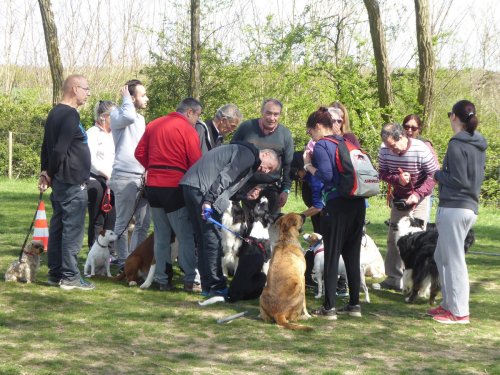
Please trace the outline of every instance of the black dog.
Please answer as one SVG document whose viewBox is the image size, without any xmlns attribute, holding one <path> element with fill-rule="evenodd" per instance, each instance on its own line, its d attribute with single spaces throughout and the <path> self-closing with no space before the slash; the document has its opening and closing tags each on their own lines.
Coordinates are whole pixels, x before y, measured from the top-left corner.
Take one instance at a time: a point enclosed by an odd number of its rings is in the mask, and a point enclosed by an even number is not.
<svg viewBox="0 0 500 375">
<path fill-rule="evenodd" d="M 420 231 L 404 235 L 396 242 L 402 259 L 405 265 L 405 269 L 403 279 L 403 290 L 409 290 L 409 294 L 405 299 L 407 303 L 412 303 L 419 294 L 426 290 L 430 281 L 430 292 L 429 303 L 433 306 L 437 294 L 441 287 L 439 281 L 439 276 L 437 266 L 434 260 L 434 253 L 436 248 L 438 236 L 438 232 L 434 224 L 428 224 L 426 231 Z M 464 250 L 466 254 L 468 249 L 472 246 L 475 240 L 475 235 L 472 228 L 468 233 L 464 242 Z"/>
<path fill-rule="evenodd" d="M 257 299 L 261 294 L 266 282 L 266 275 L 262 270 L 264 263 L 269 260 L 271 251 L 269 239 L 259 239 L 252 237 L 248 237 L 248 240 L 243 243 L 238 252 L 239 261 L 237 270 L 230 284 L 227 302 L 236 302 L 242 300 Z"/>
</svg>

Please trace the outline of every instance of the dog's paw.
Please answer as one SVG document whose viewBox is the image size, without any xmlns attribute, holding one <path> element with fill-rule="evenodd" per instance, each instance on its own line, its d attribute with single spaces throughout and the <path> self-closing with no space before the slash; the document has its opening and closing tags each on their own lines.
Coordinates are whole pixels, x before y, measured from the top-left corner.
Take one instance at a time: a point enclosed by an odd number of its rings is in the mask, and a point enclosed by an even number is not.
<svg viewBox="0 0 500 375">
<path fill-rule="evenodd" d="M 137 286 L 137 282 L 135 281 L 130 281 L 129 283 L 129 287 L 133 286 Z"/>
</svg>

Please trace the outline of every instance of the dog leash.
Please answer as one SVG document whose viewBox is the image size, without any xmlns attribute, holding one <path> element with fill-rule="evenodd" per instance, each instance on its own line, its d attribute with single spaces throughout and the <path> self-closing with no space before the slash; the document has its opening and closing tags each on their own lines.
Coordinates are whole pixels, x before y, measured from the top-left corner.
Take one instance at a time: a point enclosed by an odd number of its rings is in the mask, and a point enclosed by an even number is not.
<svg viewBox="0 0 500 375">
<path fill-rule="evenodd" d="M 232 230 L 221 223 L 217 221 L 211 217 L 208 217 L 207 220 L 208 221 L 221 228 L 229 232 L 243 241 L 249 244 L 256 244 L 264 253 L 265 255 L 266 251 L 262 243 L 258 241 L 248 237 L 245 238 L 238 233 L 233 231 Z"/>
<path fill-rule="evenodd" d="M 36 219 L 37 213 L 40 207 L 42 200 L 43 192 L 40 192 L 39 197 L 38 203 L 35 212 L 33 219 L 29 228 L 23 244 L 21 250 L 19 257 L 19 260 L 20 262 L 27 242 L 32 229 L 35 221 Z"/>
</svg>

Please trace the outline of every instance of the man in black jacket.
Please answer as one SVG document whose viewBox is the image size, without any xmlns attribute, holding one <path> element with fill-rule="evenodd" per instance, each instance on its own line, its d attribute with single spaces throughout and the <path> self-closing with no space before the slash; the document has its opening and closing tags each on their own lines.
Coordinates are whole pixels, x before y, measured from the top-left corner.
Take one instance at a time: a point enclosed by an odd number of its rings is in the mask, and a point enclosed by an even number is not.
<svg viewBox="0 0 500 375">
<path fill-rule="evenodd" d="M 234 131 L 242 120 L 242 114 L 236 105 L 232 104 L 226 104 L 217 110 L 213 119 L 205 122 L 198 120 L 195 127 L 200 139 L 201 151 L 203 155 L 210 150 L 223 144 L 224 136 Z"/>
<path fill-rule="evenodd" d="M 85 104 L 90 93 L 87 80 L 81 75 L 71 75 L 63 82 L 63 99 L 49 112 L 45 126 L 45 130 L 41 153 L 41 172 L 39 180 L 39 189 L 43 193 L 48 187 L 52 187 L 51 200 L 53 213 L 50 223 L 48 249 L 49 285 L 57 285 L 66 290 L 77 289 L 90 290 L 95 288 L 93 284 L 82 279 L 78 267 L 77 259 L 82 246 L 85 226 L 85 217 L 88 199 L 85 181 L 89 178 L 91 161 L 86 132 L 80 121 L 80 117 L 77 108 Z"/>
<path fill-rule="evenodd" d="M 186 173 L 180 183 L 183 189 L 184 198 L 195 234 L 198 248 L 198 267 L 201 279 L 202 293 L 207 296 L 227 295 L 226 280 L 222 271 L 221 260 L 223 252 L 221 242 L 221 235 L 219 227 L 206 220 L 210 215 L 219 222 L 222 215 L 229 205 L 231 197 L 257 172 L 267 174 L 276 170 L 279 166 L 278 155 L 271 149 L 258 150 L 253 144 L 243 142 L 216 147 L 204 155 Z M 247 199 L 258 199 L 258 189 L 252 189 L 247 195 Z"/>
</svg>

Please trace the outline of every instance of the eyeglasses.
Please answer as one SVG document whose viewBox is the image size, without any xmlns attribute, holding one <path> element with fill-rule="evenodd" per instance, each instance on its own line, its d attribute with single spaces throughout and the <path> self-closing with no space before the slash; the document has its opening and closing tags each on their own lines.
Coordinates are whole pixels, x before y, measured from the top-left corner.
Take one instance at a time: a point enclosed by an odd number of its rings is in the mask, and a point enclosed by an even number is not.
<svg viewBox="0 0 500 375">
<path fill-rule="evenodd" d="M 340 124 L 344 121 L 341 119 L 333 119 L 332 122 L 335 123 Z"/>
<path fill-rule="evenodd" d="M 416 131 L 420 129 L 419 128 L 418 126 L 413 126 L 405 124 L 404 126 L 403 124 L 403 128 L 406 130 L 410 130 L 411 129 L 412 131 Z"/>
<path fill-rule="evenodd" d="M 82 89 L 86 92 L 90 92 L 90 88 L 89 87 L 75 86 Z"/>
<path fill-rule="evenodd" d="M 453 113 L 454 112 L 449 112 L 447 113 L 448 117 L 449 119 Z"/>
</svg>

